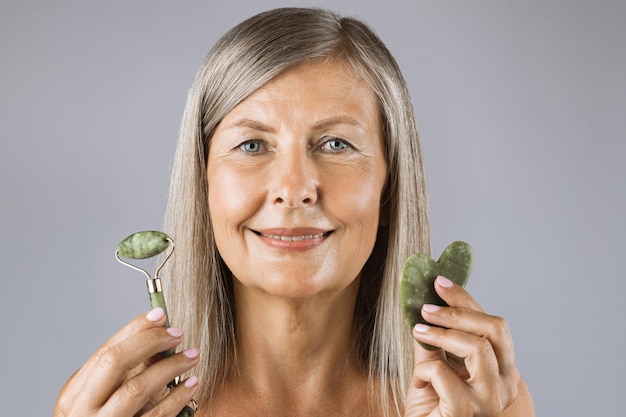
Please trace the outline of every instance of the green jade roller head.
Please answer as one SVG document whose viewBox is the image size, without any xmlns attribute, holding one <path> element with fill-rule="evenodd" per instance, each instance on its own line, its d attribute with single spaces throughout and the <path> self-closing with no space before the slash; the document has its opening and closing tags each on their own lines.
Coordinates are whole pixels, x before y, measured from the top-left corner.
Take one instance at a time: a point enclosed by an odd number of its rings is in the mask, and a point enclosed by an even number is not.
<svg viewBox="0 0 626 417">
<path fill-rule="evenodd" d="M 175 248 L 173 240 L 165 233 L 158 231 L 141 231 L 130 235 L 120 242 L 115 253 L 116 258 L 120 263 L 145 274 L 151 307 L 155 308 L 159 307 L 163 309 L 166 315 L 166 320 L 165 327 L 170 327 L 161 281 L 158 276 L 161 269 L 171 256 Z M 144 259 L 157 256 L 169 248 L 169 252 L 165 256 L 157 268 L 153 278 L 146 270 L 121 259 L 121 257 L 132 259 Z M 193 417 L 197 406 L 192 399 L 192 406 L 185 406 L 176 417 Z M 161 353 L 162 358 L 171 356 L 175 353 L 175 349 L 169 349 Z M 172 389 L 180 383 L 180 377 L 177 377 L 167 386 Z"/>
</svg>

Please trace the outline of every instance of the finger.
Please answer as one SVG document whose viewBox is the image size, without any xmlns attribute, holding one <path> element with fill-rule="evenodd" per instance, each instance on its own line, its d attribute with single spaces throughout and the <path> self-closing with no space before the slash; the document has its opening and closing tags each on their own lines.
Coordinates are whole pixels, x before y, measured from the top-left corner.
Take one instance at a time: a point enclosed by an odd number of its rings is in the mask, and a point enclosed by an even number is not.
<svg viewBox="0 0 626 417">
<path fill-rule="evenodd" d="M 463 324 L 469 327 L 458 326 L 454 324 L 448 325 L 438 323 L 434 323 L 445 327 L 456 328 L 485 337 L 490 341 L 496 354 L 500 368 L 501 374 L 508 374 L 516 371 L 514 351 L 512 338 L 506 321 L 500 317 L 487 315 L 483 316 L 477 315 L 473 315 L 474 321 L 463 320 Z M 485 312 L 475 299 L 464 289 L 443 276 L 439 276 L 435 281 L 435 289 L 440 296 L 449 306 L 461 308 L 481 313 Z M 459 313 L 458 318 L 463 316 Z"/>
<path fill-rule="evenodd" d="M 414 357 L 414 367 L 418 365 L 423 362 L 431 361 L 436 360 L 444 360 L 445 356 L 444 352 L 440 349 L 432 350 L 427 350 L 422 346 L 414 339 L 413 343 Z M 414 378 L 413 385 L 417 388 L 423 388 L 428 385 L 428 381 L 421 381 Z M 420 331 L 418 326 L 420 326 L 419 324 L 415 326 L 413 331 L 414 335 L 419 334 Z"/>
<path fill-rule="evenodd" d="M 84 386 L 91 377 L 94 367 L 106 353 L 109 349 L 117 344 L 121 341 L 142 330 L 147 328 L 164 326 L 166 318 L 164 310 L 160 308 L 155 308 L 135 318 L 104 343 L 67 382 L 63 390 L 63 394 L 64 398 L 71 398 L 74 404 L 79 403 L 83 408 L 88 405 L 80 399 L 89 400 L 90 398 L 80 395 L 84 390 Z"/>
<path fill-rule="evenodd" d="M 503 318 L 464 308 L 452 307 L 441 307 L 433 305 L 424 305 L 422 309 L 422 315 L 428 322 L 438 326 L 449 328 L 476 335 L 487 339 L 491 344 L 496 356 L 499 368 L 501 374 L 507 374 L 516 369 L 513 341 L 507 323 Z"/>
<path fill-rule="evenodd" d="M 175 347 L 182 342 L 182 331 L 178 328 L 170 328 L 156 327 L 142 330 L 101 352 L 93 367 L 88 379 L 85 383 L 84 390 L 90 394 L 88 407 L 97 408 L 104 404 L 107 400 L 124 381 L 135 367 L 142 365 L 144 361 L 158 353 Z"/>
<path fill-rule="evenodd" d="M 446 361 L 425 361 L 414 368 L 414 380 L 429 382 L 440 398 L 439 407 L 442 415 L 451 416 L 464 415 L 470 410 L 472 415 L 499 415 L 517 394 L 517 386 L 520 377 L 509 376 L 505 377 L 498 374 L 498 365 L 491 345 L 487 339 L 460 331 L 422 325 L 417 329 L 421 332 L 415 338 L 431 345 L 439 346 L 446 351 L 463 358 L 468 372 L 467 378 L 460 374 Z"/>
<path fill-rule="evenodd" d="M 159 417 L 170 416 L 175 417 L 180 413 L 185 406 L 190 405 L 194 395 L 198 388 L 198 378 L 194 376 L 191 376 L 173 390 L 160 402 L 143 415 L 145 417 Z"/>
<path fill-rule="evenodd" d="M 426 305 L 422 312 L 433 316 L 424 318 L 434 324 L 453 327 L 449 329 L 439 327 L 419 326 L 421 332 L 413 337 L 425 343 L 438 346 L 457 357 L 462 358 L 467 372 L 465 376 L 461 371 L 457 374 L 472 388 L 480 408 L 487 410 L 502 410 L 503 406 L 509 404 L 516 394 L 519 381 L 519 373 L 515 367 L 512 341 L 502 319 L 472 310 L 450 307 L 439 307 Z M 454 321 L 462 323 L 455 327 Z"/>
<path fill-rule="evenodd" d="M 444 350 L 451 353 L 456 356 L 464 359 L 465 366 L 469 375 L 468 384 L 491 384 L 498 380 L 499 374 L 498 363 L 491 343 L 485 338 L 453 329 L 448 329 L 432 326 L 421 325 L 420 327 L 416 326 L 415 338 L 425 343 L 440 347 Z"/>
<path fill-rule="evenodd" d="M 134 415 L 148 403 L 154 404 L 147 415 L 164 416 L 174 411 L 180 411 L 186 402 L 190 401 L 191 397 L 187 398 L 183 393 L 176 389 L 176 393 L 173 398 L 163 401 L 164 387 L 177 376 L 187 371 L 197 364 L 199 355 L 197 349 L 191 348 L 162 360 L 147 368 L 142 372 L 127 381 L 117 390 L 100 410 L 100 415 L 104 417 L 126 415 Z M 193 388 L 198 383 L 187 379 L 188 384 L 187 388 Z M 173 394 L 169 394 L 166 399 Z"/>
<path fill-rule="evenodd" d="M 471 388 L 460 379 L 456 373 L 445 360 L 434 360 L 422 362 L 414 368 L 413 377 L 413 381 L 424 381 L 430 385 L 439 398 L 437 410 L 439 414 L 435 413 L 434 415 L 442 415 L 451 416 L 466 415 L 468 411 L 472 409 L 469 401 L 472 397 Z M 427 385 L 426 390 L 430 389 Z"/>
<path fill-rule="evenodd" d="M 193 400 L 193 397 L 198 388 L 198 378 L 195 376 L 191 376 L 175 389 L 164 399 L 160 408 L 165 410 L 169 413 L 173 411 L 172 416 L 177 415 L 185 406 L 190 405 Z M 169 414 L 157 413 L 158 414 L 149 413 L 148 417 L 155 417 Z M 153 408 L 152 412 L 156 411 L 160 411 L 159 409 L 155 410 Z M 191 409 L 195 412 L 195 407 Z"/>
<path fill-rule="evenodd" d="M 466 308 L 477 311 L 482 312 L 484 311 L 475 299 L 464 289 L 447 278 L 442 276 L 438 276 L 435 281 L 435 289 L 437 293 L 449 306 Z"/>
<path fill-rule="evenodd" d="M 115 345 L 140 331 L 148 328 L 157 327 L 161 327 L 165 324 L 166 316 L 165 312 L 161 306 L 148 311 L 145 313 L 137 317 L 106 341 L 104 345 Z"/>
<path fill-rule="evenodd" d="M 155 327 L 161 327 L 165 324 L 166 316 L 165 311 L 160 307 L 151 310 L 137 317 L 130 322 L 107 340 L 89 359 L 85 364 L 82 369 L 89 370 L 107 350 L 124 340 L 142 330 Z"/>
</svg>

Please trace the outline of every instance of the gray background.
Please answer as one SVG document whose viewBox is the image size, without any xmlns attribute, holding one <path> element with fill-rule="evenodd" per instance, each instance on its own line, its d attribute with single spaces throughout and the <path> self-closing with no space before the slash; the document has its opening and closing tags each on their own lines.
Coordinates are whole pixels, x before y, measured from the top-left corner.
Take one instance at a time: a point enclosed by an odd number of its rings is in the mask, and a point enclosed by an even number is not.
<svg viewBox="0 0 626 417">
<path fill-rule="evenodd" d="M 217 37 L 237 22 L 261 10 L 283 5 L 319 5 L 359 17 L 373 26 L 395 54 L 410 84 L 424 148 L 432 212 L 433 248 L 437 255 L 451 240 L 464 239 L 476 248 L 477 262 L 469 288 L 489 312 L 507 317 L 513 332 L 519 366 L 531 389 L 539 416 L 615 416 L 624 414 L 624 274 L 626 118 L 626 2 L 605 0 L 453 1 L 283 1 L 17 1 L 2 0 L 0 7 L 0 314 L 5 324 L 1 339 L 0 415 L 49 415 L 62 382 L 112 333 L 148 306 L 142 277 L 116 263 L 112 254 L 120 239 L 137 230 L 160 228 L 173 152 L 186 93 L 200 61 Z"/>
</svg>

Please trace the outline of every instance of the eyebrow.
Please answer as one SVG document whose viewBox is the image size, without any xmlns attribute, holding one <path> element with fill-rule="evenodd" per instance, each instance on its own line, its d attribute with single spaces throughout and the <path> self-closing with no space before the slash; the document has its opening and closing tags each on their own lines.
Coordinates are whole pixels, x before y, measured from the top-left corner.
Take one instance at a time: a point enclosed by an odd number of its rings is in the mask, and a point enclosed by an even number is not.
<svg viewBox="0 0 626 417">
<path fill-rule="evenodd" d="M 316 123 L 313 127 L 314 130 L 321 130 L 340 124 L 345 124 L 355 126 L 361 129 L 365 128 L 360 122 L 353 118 L 347 115 L 338 116 L 324 119 Z"/>
<path fill-rule="evenodd" d="M 275 132 L 273 128 L 263 123 L 253 119 L 243 118 L 237 120 L 228 127 L 240 127 L 249 128 L 260 131 L 265 132 L 270 132 L 268 133 Z"/>
<path fill-rule="evenodd" d="M 345 124 L 354 126 L 362 129 L 365 127 L 359 121 L 347 115 L 343 115 L 341 116 L 331 117 L 326 119 L 322 119 L 312 126 L 314 131 L 323 130 L 330 127 L 341 124 Z M 247 118 L 243 118 L 237 120 L 228 127 L 239 127 L 248 128 L 264 132 L 274 133 L 275 129 L 257 120 Z"/>
</svg>

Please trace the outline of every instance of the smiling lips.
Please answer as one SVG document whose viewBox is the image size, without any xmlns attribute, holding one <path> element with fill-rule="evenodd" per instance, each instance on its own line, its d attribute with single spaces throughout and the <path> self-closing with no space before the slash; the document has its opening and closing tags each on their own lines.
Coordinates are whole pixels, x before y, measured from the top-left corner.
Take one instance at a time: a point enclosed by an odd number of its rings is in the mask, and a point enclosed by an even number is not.
<svg viewBox="0 0 626 417">
<path fill-rule="evenodd" d="M 326 237 L 332 232 L 328 231 L 323 231 L 319 229 L 310 229 L 275 229 L 259 231 L 254 231 L 261 239 L 264 243 L 273 248 L 278 250 L 296 252 L 309 250 L 314 248 L 321 244 Z"/>
</svg>

